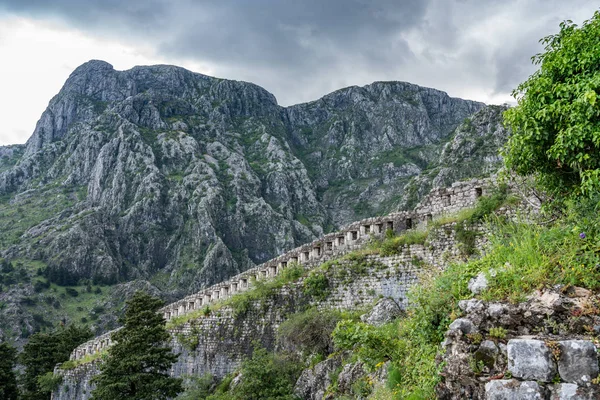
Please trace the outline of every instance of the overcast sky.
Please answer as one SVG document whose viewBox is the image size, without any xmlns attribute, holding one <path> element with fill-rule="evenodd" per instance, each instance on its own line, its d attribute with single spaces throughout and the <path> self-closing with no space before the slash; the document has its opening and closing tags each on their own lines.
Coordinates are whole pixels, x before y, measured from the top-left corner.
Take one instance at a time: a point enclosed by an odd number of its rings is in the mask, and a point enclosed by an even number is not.
<svg viewBox="0 0 600 400">
<path fill-rule="evenodd" d="M 334 90 L 351 85 L 364 85 L 379 80 L 401 80 L 443 90 L 454 96 L 498 104 L 511 101 L 510 91 L 534 71 L 529 58 L 541 50 L 538 39 L 557 32 L 560 21 L 570 19 L 578 23 L 591 17 L 599 6 L 597 1 L 577 0 L 215 0 L 0 0 L 0 144 L 25 143 L 51 97 L 57 93 L 73 69 L 90 59 L 103 59 L 121 71 L 137 65 L 176 64 L 207 75 L 253 82 L 274 93 L 280 104 L 287 105 L 314 100 Z"/>
</svg>

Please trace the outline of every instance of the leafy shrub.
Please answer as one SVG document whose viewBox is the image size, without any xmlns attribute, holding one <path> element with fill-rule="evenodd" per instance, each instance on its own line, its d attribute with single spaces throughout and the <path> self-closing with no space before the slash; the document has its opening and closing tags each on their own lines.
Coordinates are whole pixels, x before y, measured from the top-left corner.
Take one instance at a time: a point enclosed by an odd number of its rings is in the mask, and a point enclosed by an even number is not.
<svg viewBox="0 0 600 400">
<path fill-rule="evenodd" d="M 79 292 L 75 289 L 68 287 L 66 288 L 65 289 L 65 293 L 73 297 L 77 297 L 79 294 Z"/>
<path fill-rule="evenodd" d="M 330 291 L 329 280 L 324 274 L 317 271 L 313 271 L 303 282 L 303 291 L 305 295 L 310 296 L 318 300 L 323 300 L 329 295 Z"/>
<path fill-rule="evenodd" d="M 46 374 L 39 376 L 37 380 L 39 389 L 44 392 L 52 392 L 57 389 L 62 382 L 64 378 L 60 375 L 56 375 L 52 372 L 47 372 Z"/>
<path fill-rule="evenodd" d="M 383 256 L 389 256 L 399 254 L 404 246 L 416 244 L 424 244 L 428 236 L 429 232 L 425 230 L 411 230 L 400 236 L 390 238 L 386 236 L 386 239 L 380 242 L 375 242 L 374 247 Z"/>
<path fill-rule="evenodd" d="M 243 361 L 240 370 L 242 377 L 239 384 L 234 387 L 227 390 L 217 389 L 217 394 L 208 396 L 206 400 L 235 400 L 264 399 L 295 400 L 296 398 L 293 394 L 293 388 L 301 370 L 301 363 L 297 360 L 282 354 L 271 353 L 263 348 L 256 348 L 251 357 Z"/>
<path fill-rule="evenodd" d="M 192 376 L 186 379 L 185 385 L 185 391 L 179 395 L 176 399 L 179 400 L 191 400 L 204 399 L 211 394 L 212 390 L 214 386 L 214 380 L 213 376 L 209 374 L 204 375 L 199 377 L 195 376 Z"/>
<path fill-rule="evenodd" d="M 301 351 L 306 354 L 322 354 L 327 355 L 333 351 L 333 343 L 331 338 L 331 334 L 335 328 L 338 321 L 342 319 L 342 313 L 334 310 L 319 310 L 314 307 L 306 311 L 292 315 L 280 325 L 278 332 L 278 338 L 286 347 L 290 346 Z"/>
<path fill-rule="evenodd" d="M 562 22 L 558 33 L 541 39 L 545 51 L 533 56 L 532 61 L 541 68 L 518 86 L 512 94 L 518 101 L 518 105 L 506 111 L 503 117 L 512 130 L 503 155 L 507 167 L 522 175 L 535 175 L 541 184 L 558 198 L 596 192 L 600 189 L 599 133 L 597 79 L 600 68 L 600 12 L 596 11 L 592 18 L 579 27 L 571 21 Z"/>
</svg>

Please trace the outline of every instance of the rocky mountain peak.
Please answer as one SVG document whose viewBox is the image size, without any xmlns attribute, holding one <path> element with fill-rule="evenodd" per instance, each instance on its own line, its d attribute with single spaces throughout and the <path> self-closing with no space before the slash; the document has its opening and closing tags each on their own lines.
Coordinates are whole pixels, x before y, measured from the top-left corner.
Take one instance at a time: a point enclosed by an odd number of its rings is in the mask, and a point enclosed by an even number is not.
<svg viewBox="0 0 600 400">
<path fill-rule="evenodd" d="M 499 111 L 492 110 L 458 132 L 454 130 L 484 104 L 450 97 L 443 92 L 403 82 L 376 82 L 368 86 L 344 88 L 312 102 L 282 108 L 270 92 L 252 83 L 213 78 L 170 65 L 141 66 L 120 72 L 104 61 L 91 60 L 76 69 L 42 115 L 25 149 L 0 149 L 0 226 L 9 228 L 0 230 L 0 258 L 19 261 L 29 272 L 38 270 L 54 283 L 71 285 L 88 280 L 114 286 L 135 279 L 148 280 L 171 299 L 224 279 L 352 221 L 413 205 L 435 182 L 480 175 L 480 171 L 491 172 L 496 168 L 495 144 L 503 141 L 504 131 L 492 129 Z M 65 315 L 55 310 L 39 310 L 57 320 Z M 479 166 L 461 174 L 462 164 Z M 440 155 L 448 142 L 453 151 Z"/>
</svg>

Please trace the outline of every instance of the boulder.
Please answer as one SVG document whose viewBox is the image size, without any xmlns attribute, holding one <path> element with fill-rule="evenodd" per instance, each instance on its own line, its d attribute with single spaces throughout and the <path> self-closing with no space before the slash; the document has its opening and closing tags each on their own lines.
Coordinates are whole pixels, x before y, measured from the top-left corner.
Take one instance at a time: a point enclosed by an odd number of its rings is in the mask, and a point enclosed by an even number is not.
<svg viewBox="0 0 600 400">
<path fill-rule="evenodd" d="M 392 321 L 402 315 L 402 310 L 394 300 L 387 298 L 385 298 L 378 301 L 378 302 L 369 313 L 367 313 L 361 316 L 361 320 L 366 323 L 373 325 L 378 326 L 385 324 Z"/>
<path fill-rule="evenodd" d="M 540 400 L 544 399 L 542 388 L 535 381 L 526 381 L 522 382 L 515 380 L 495 380 L 488 382 L 485 386 L 486 400 Z"/>
<path fill-rule="evenodd" d="M 476 295 L 482 292 L 487 289 L 489 283 L 487 278 L 485 274 L 482 272 L 483 273 L 479 273 L 476 277 L 471 279 L 468 283 L 468 289 L 475 295 Z"/>
<path fill-rule="evenodd" d="M 589 384 L 591 380 L 597 377 L 599 372 L 598 364 L 597 351 L 595 346 L 591 341 L 581 340 L 568 340 L 559 342 L 560 348 L 560 355 L 558 363 L 558 371 L 562 380 L 570 383 Z"/>
<path fill-rule="evenodd" d="M 508 368 L 513 377 L 528 380 L 533 380 L 547 382 L 551 382 L 556 375 L 557 369 L 551 352 L 545 343 L 541 340 L 525 339 L 513 339 L 508 342 L 507 350 L 508 352 Z"/>
<path fill-rule="evenodd" d="M 451 331 L 460 331 L 464 334 L 468 334 L 476 332 L 477 330 L 473 322 L 468 319 L 464 318 L 458 318 L 450 324 L 449 329 Z"/>
<path fill-rule="evenodd" d="M 362 362 L 358 362 L 353 364 L 346 364 L 343 368 L 338 377 L 338 389 L 340 393 L 351 394 L 352 390 L 352 385 L 357 381 L 366 375 Z"/>
</svg>

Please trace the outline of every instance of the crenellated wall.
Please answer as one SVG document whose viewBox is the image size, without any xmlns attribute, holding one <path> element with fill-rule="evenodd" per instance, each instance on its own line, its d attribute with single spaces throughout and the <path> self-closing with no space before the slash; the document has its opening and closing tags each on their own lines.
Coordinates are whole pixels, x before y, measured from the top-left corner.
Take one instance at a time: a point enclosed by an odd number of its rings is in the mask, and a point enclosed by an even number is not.
<svg viewBox="0 0 600 400">
<path fill-rule="evenodd" d="M 167 320 L 185 314 L 230 297 L 251 288 L 253 281 L 274 278 L 285 268 L 291 264 L 298 264 L 309 270 L 327 261 L 361 248 L 373 237 L 383 236 L 388 229 L 398 233 L 425 226 L 436 218 L 446 214 L 451 214 L 475 205 L 478 198 L 489 193 L 494 185 L 493 179 L 475 179 L 467 181 L 454 183 L 451 187 L 434 189 L 411 211 L 396 212 L 385 216 L 366 219 L 352 223 L 333 233 L 328 234 L 312 242 L 293 249 L 275 258 L 232 277 L 226 281 L 209 287 L 164 307 L 160 311 Z M 71 354 L 71 360 L 79 360 L 87 355 L 95 353 L 112 345 L 110 331 L 77 347 Z M 418 257 L 432 265 L 440 265 L 439 255 L 432 251 L 428 255 L 426 249 Z M 398 262 L 407 262 L 414 257 L 413 251 L 399 256 Z"/>
<path fill-rule="evenodd" d="M 402 310 L 408 306 L 408 289 L 418 281 L 419 275 L 431 269 L 423 270 L 424 266 L 442 268 L 462 257 L 455 236 L 454 223 L 450 223 L 431 230 L 424 244 L 405 245 L 398 254 L 386 257 L 375 255 L 366 255 L 357 260 L 337 259 L 328 268 L 320 267 L 319 272 L 327 278 L 328 286 L 326 296 L 316 298 L 305 292 L 304 277 L 288 284 L 266 297 L 252 302 L 248 309 L 240 312 L 228 305 L 170 329 L 172 336 L 171 347 L 179 356 L 171 370 L 171 375 L 180 377 L 210 374 L 219 379 L 232 372 L 239 366 L 243 359 L 251 354 L 257 342 L 262 346 L 271 350 L 277 347 L 277 333 L 279 325 L 292 314 L 314 306 L 323 309 L 357 310 L 371 306 L 381 298 L 392 299 Z M 67 371 L 57 368 L 55 372 L 62 375 L 63 382 L 51 397 L 55 400 L 88 400 L 94 387 L 90 382 L 92 377 L 98 373 L 98 359 Z M 476 247 L 481 248 L 486 239 L 483 234 L 477 237 Z M 352 268 L 359 261 L 365 268 Z M 485 228 L 479 227 L 480 232 L 484 233 Z"/>
</svg>

